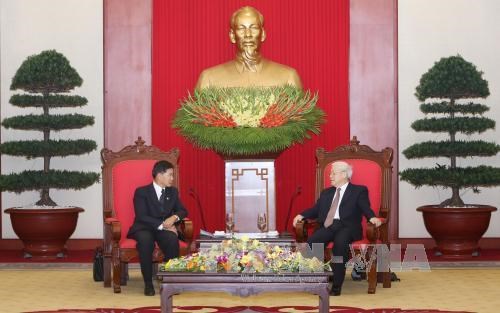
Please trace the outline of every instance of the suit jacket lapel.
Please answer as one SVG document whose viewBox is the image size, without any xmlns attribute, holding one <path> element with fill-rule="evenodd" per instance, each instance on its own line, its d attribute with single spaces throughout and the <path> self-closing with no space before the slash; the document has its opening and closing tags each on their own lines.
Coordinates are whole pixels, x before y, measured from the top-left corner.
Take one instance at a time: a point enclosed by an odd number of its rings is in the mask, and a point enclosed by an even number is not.
<svg viewBox="0 0 500 313">
<path fill-rule="evenodd" d="M 151 199 L 153 204 L 154 203 L 155 204 L 155 208 L 161 212 L 163 211 L 163 209 L 161 203 L 160 203 L 154 187 L 153 184 L 150 184 L 148 190 L 148 195 Z"/>
<path fill-rule="evenodd" d="M 326 199 L 327 203 L 327 205 L 326 210 L 328 211 L 329 210 L 333 200 L 336 190 L 334 187 L 330 187 L 330 190 L 328 190 L 328 195 Z"/>
<path fill-rule="evenodd" d="M 153 184 L 150 184 L 148 187 L 148 197 L 150 197 L 153 201 L 153 199 L 157 201 L 158 201 L 158 196 L 157 198 L 156 192 L 154 188 Z"/>
<path fill-rule="evenodd" d="M 348 183 L 348 184 L 345 191 L 344 192 L 341 202 L 339 206 L 339 212 L 340 214 L 340 209 L 344 206 L 346 202 L 348 202 L 350 197 L 352 194 L 352 187 L 350 183 Z"/>
</svg>

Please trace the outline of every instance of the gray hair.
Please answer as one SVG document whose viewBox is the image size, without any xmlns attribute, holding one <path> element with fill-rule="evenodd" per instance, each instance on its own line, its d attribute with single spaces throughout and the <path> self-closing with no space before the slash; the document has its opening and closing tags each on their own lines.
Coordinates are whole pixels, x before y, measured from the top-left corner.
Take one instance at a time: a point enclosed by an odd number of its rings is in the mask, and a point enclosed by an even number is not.
<svg viewBox="0 0 500 313">
<path fill-rule="evenodd" d="M 347 175 L 347 179 L 350 181 L 353 173 L 353 169 L 352 166 L 347 163 L 343 161 L 337 161 L 332 164 L 332 170 L 336 172 L 345 172 Z"/>
</svg>

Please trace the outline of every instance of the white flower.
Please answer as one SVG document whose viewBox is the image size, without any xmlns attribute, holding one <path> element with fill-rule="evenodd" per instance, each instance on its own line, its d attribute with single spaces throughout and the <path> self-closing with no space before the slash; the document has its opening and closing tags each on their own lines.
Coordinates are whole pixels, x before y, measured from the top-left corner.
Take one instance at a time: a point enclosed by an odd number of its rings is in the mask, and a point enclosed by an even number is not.
<svg viewBox="0 0 500 313">
<path fill-rule="evenodd" d="M 263 95 L 259 95 L 252 99 L 250 95 L 246 97 L 240 95 L 230 98 L 220 103 L 220 108 L 225 112 L 230 115 L 238 126 L 247 127 L 258 127 L 260 123 L 261 118 L 264 117 L 271 102 L 268 101 L 274 101 L 275 97 L 272 94 L 268 99 Z"/>
</svg>

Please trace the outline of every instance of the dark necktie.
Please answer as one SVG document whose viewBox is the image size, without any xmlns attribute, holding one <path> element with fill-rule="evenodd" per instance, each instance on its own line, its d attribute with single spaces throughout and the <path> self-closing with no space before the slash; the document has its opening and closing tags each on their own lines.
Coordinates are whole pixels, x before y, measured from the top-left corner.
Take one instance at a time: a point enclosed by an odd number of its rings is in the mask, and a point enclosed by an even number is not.
<svg viewBox="0 0 500 313">
<path fill-rule="evenodd" d="M 161 197 L 160 195 L 159 202 L 163 205 L 165 202 L 165 196 L 166 198 L 165 192 L 165 188 L 163 188 L 161 192 Z"/>
<path fill-rule="evenodd" d="M 324 223 L 324 227 L 327 228 L 333 224 L 333 222 L 337 208 L 339 202 L 340 194 L 340 188 L 337 188 L 336 191 L 335 195 L 330 208 L 328 212 L 327 216 Z"/>
</svg>

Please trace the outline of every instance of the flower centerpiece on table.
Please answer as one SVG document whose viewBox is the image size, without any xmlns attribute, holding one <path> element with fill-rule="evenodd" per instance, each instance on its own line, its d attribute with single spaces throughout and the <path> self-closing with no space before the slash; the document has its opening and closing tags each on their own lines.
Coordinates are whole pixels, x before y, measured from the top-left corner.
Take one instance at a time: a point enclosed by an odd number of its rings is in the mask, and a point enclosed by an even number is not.
<svg viewBox="0 0 500 313">
<path fill-rule="evenodd" d="M 212 87 L 195 90 L 194 95 L 188 95 L 177 112 L 173 122 L 173 127 L 178 129 L 180 133 L 190 141 L 201 148 L 212 149 L 220 153 L 230 155 L 245 155 L 272 152 L 279 152 L 298 142 L 310 137 L 309 132 L 319 134 L 321 125 L 324 121 L 324 112 L 316 106 L 317 95 L 289 85 L 272 87 L 250 87 L 224 88 Z"/>
<path fill-rule="evenodd" d="M 175 272 L 206 272 L 229 273 L 274 273 L 297 272 L 321 272 L 328 269 L 328 263 L 325 264 L 315 257 L 311 258 L 303 257 L 301 253 L 295 252 L 288 248 L 283 248 L 279 246 L 254 240 L 250 240 L 246 237 L 239 239 L 224 240 L 220 243 L 212 245 L 210 249 L 206 249 L 190 255 L 172 259 L 162 265 L 161 270 Z"/>
</svg>

